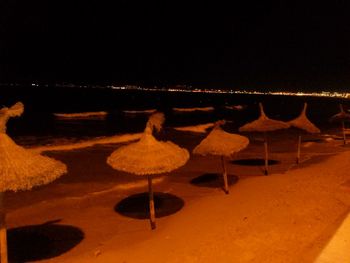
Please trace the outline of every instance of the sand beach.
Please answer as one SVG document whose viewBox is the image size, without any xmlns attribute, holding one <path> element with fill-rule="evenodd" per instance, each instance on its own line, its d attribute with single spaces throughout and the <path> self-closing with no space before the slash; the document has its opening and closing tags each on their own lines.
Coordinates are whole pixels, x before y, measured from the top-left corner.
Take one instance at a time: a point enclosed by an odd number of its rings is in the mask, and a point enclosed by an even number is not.
<svg viewBox="0 0 350 263">
<path fill-rule="evenodd" d="M 301 164 L 295 165 L 296 135 L 284 131 L 275 133 L 270 139 L 271 155 L 270 176 L 263 175 L 262 150 L 263 144 L 259 135 L 250 135 L 250 145 L 228 162 L 227 167 L 230 180 L 230 194 L 226 195 L 221 188 L 220 165 L 219 158 L 212 156 L 204 157 L 193 155 L 186 165 L 170 173 L 155 178 L 154 191 L 159 194 L 161 217 L 157 218 L 157 230 L 150 230 L 148 218 L 140 219 L 131 217 L 117 209 L 119 203 L 129 197 L 147 191 L 147 179 L 113 170 L 104 160 L 121 144 L 110 143 L 81 148 L 50 151 L 46 149 L 45 154 L 67 163 L 68 174 L 49 185 L 40 187 L 30 192 L 7 193 L 6 198 L 10 258 L 26 261 L 32 259 L 44 262 L 333 262 L 329 261 L 317 261 L 348 215 L 350 204 L 350 148 L 340 140 L 320 135 L 306 138 L 302 145 Z M 170 138 L 180 146 L 192 150 L 205 135 L 166 130 L 162 139 Z M 30 249 L 38 236 L 32 237 L 25 242 L 19 238 L 11 239 L 11 235 L 24 235 L 20 227 L 28 228 L 26 233 L 39 233 L 31 229 L 39 226 L 44 229 L 40 233 L 45 236 L 48 243 L 40 248 Z M 59 236 L 52 230 L 52 226 L 62 226 Z M 60 242 L 67 246 L 65 251 L 60 251 Z M 343 257 L 347 252 L 340 249 L 337 253 Z"/>
</svg>

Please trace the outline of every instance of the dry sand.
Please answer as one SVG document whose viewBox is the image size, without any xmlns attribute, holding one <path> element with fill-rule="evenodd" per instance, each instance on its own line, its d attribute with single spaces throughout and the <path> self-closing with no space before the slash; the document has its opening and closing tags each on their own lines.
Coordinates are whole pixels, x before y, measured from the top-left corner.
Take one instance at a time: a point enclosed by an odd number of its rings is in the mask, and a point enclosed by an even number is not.
<svg viewBox="0 0 350 263">
<path fill-rule="evenodd" d="M 147 220 L 134 219 L 120 215 L 114 211 L 115 205 L 123 199 L 133 194 L 146 191 L 145 180 L 112 170 L 103 161 L 116 146 L 112 145 L 98 146 L 72 151 L 51 152 L 48 154 L 68 163 L 69 174 L 52 184 L 27 193 L 8 194 L 8 227 L 12 229 L 18 227 L 32 225 L 39 225 L 52 220 L 61 220 L 58 224 L 76 227 L 84 233 L 84 238 L 71 249 L 60 255 L 45 258 L 40 262 L 226 262 L 314 262 L 324 249 L 348 214 L 350 206 L 350 148 L 341 146 L 341 141 L 304 143 L 302 154 L 303 162 L 298 168 L 294 164 L 294 144 L 284 141 L 272 141 L 271 148 L 271 158 L 280 161 L 271 167 L 271 175 L 264 177 L 261 166 L 245 166 L 232 163 L 227 164 L 229 173 L 238 176 L 238 182 L 230 187 L 230 194 L 226 196 L 220 188 L 199 187 L 188 182 L 201 174 L 221 172 L 219 158 L 192 156 L 190 161 L 183 167 L 160 179 L 155 186 L 155 192 L 170 193 L 182 199 L 185 204 L 181 210 L 171 215 L 157 219 L 157 229 L 152 231 Z M 256 140 L 236 158 L 260 158 L 262 144 Z M 201 139 L 196 135 L 182 135 L 174 141 L 191 148 Z M 123 188 L 115 186 L 135 183 Z M 63 235 L 63 242 L 68 243 L 73 240 L 65 240 Z"/>
</svg>

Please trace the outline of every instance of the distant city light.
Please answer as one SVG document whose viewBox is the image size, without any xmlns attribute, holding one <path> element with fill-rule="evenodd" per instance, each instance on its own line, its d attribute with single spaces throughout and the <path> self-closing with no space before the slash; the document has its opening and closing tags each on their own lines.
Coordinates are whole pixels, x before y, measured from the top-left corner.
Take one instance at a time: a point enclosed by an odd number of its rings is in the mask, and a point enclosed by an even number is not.
<svg viewBox="0 0 350 263">
<path fill-rule="evenodd" d="M 56 87 L 73 88 L 94 88 L 98 89 L 107 88 L 117 90 L 135 90 L 155 92 L 175 92 L 198 93 L 203 93 L 226 94 L 236 94 L 259 95 L 268 95 L 291 96 L 323 97 L 339 98 L 346 99 L 350 99 L 350 92 L 333 92 L 329 91 L 311 92 L 304 92 L 300 91 L 296 92 L 288 91 L 256 91 L 246 90 L 222 89 L 194 88 L 189 85 L 177 85 L 170 87 L 160 87 L 154 86 L 149 88 L 135 85 L 130 85 L 120 86 L 110 85 L 106 86 L 98 85 L 78 85 L 70 83 L 58 83 L 53 85 Z M 0 83 L 0 86 L 20 86 L 20 84 L 16 83 Z M 50 85 L 46 84 L 31 83 L 30 85 L 33 87 L 40 87 L 44 86 L 47 87 Z"/>
<path fill-rule="evenodd" d="M 269 95 L 292 96 L 323 97 L 341 98 L 350 99 L 350 93 L 346 92 L 331 92 L 327 91 L 315 92 L 302 92 L 278 91 L 274 92 L 268 91 L 269 92 L 256 91 L 238 90 L 234 90 L 224 89 L 226 90 L 218 89 L 201 89 L 197 88 L 195 89 L 191 89 L 187 86 L 179 86 L 175 88 L 159 88 L 155 87 L 149 88 L 138 86 L 131 86 L 127 85 L 122 87 L 116 86 L 109 86 L 110 88 L 120 90 L 133 90 L 152 91 L 156 91 L 179 92 L 184 92 L 191 93 L 196 92 L 200 93 L 231 94 L 238 94 Z"/>
</svg>

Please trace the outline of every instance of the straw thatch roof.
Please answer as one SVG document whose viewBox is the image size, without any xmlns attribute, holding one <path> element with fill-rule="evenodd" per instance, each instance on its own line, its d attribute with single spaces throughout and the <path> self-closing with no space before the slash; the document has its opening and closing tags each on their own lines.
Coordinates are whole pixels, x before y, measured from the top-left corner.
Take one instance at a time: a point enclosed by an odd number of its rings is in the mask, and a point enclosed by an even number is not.
<svg viewBox="0 0 350 263">
<path fill-rule="evenodd" d="M 330 119 L 331 122 L 340 121 L 350 121 L 350 114 L 345 112 L 343 109 L 343 107 L 340 103 L 339 107 L 340 105 L 340 112 L 332 116 Z"/>
<path fill-rule="evenodd" d="M 193 153 L 203 155 L 209 155 L 207 154 L 213 155 L 230 156 L 235 153 L 240 151 L 245 148 L 246 148 L 249 143 L 249 139 L 247 137 L 236 134 L 226 133 L 219 125 L 212 130 L 206 138 L 201 141 L 199 145 L 194 148 Z"/>
<path fill-rule="evenodd" d="M 19 102 L 18 102 L 11 107 L 12 108 L 5 107 L 1 108 L 0 111 L 0 132 L 6 132 L 6 126 L 7 122 L 10 117 L 16 117 L 20 116 L 23 112 L 24 111 L 24 107 L 23 103 Z"/>
<path fill-rule="evenodd" d="M 16 191 L 21 190 L 28 190 L 36 186 L 46 184 L 54 180 L 63 174 L 67 172 L 66 165 L 61 162 L 45 156 L 38 154 L 19 146 L 5 133 L 6 129 L 6 122 L 10 117 L 19 116 L 23 113 L 24 108 L 22 103 L 17 103 L 10 108 L 4 108 L 0 110 L 0 125 L 3 125 L 0 131 L 0 192 L 4 192 L 8 190 Z"/>
<path fill-rule="evenodd" d="M 178 146 L 170 141 L 165 142 L 156 140 L 152 134 L 154 128 L 160 129 L 161 125 L 164 120 L 164 114 L 156 113 L 150 117 L 143 135 L 139 141 L 119 148 L 110 155 L 107 160 L 107 163 L 115 169 L 139 175 L 147 175 L 164 173 L 169 172 L 182 166 L 186 163 L 189 158 L 189 154 L 187 150 Z"/>
<path fill-rule="evenodd" d="M 271 119 L 267 117 L 263 109 L 263 107 L 261 103 L 259 103 L 260 111 L 260 116 L 258 119 L 246 124 L 239 128 L 240 133 L 241 132 L 263 132 L 274 131 L 276 130 L 289 128 L 290 126 L 288 123 L 281 121 Z"/>
<path fill-rule="evenodd" d="M 320 133 L 320 129 L 315 126 L 307 117 L 306 115 L 307 103 L 304 103 L 304 107 L 300 115 L 296 118 L 288 122 L 292 127 L 295 127 L 306 131 L 310 133 Z"/>
</svg>

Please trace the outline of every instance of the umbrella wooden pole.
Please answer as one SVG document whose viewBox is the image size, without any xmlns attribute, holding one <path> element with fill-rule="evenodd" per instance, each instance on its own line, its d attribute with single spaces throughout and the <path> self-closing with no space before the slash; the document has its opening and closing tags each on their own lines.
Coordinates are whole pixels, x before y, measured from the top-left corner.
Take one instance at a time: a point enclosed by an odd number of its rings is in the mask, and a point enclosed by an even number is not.
<svg viewBox="0 0 350 263">
<path fill-rule="evenodd" d="M 265 169 L 264 174 L 267 175 L 268 175 L 268 147 L 267 136 L 265 132 L 264 134 L 264 142 L 265 158 Z"/>
<path fill-rule="evenodd" d="M 3 197 L 4 193 L 2 192 L 0 192 L 0 255 L 1 263 L 8 263 L 7 248 L 7 237 L 5 219 L 5 213 L 3 203 Z"/>
<path fill-rule="evenodd" d="M 342 127 L 343 137 L 344 145 L 346 145 L 346 136 L 345 129 L 345 125 L 344 121 L 340 122 L 342 123 Z"/>
<path fill-rule="evenodd" d="M 155 215 L 154 197 L 152 183 L 152 177 L 150 176 L 148 176 L 148 180 L 149 196 L 149 202 L 150 216 L 150 220 L 151 228 L 152 230 L 156 228 Z"/>
<path fill-rule="evenodd" d="M 224 156 L 221 156 L 222 165 L 223 169 L 223 173 L 224 185 L 224 190 L 226 194 L 229 194 L 228 182 L 227 171 L 226 167 L 225 158 Z"/>
<path fill-rule="evenodd" d="M 296 163 L 299 164 L 300 162 L 300 158 L 301 144 L 301 136 L 299 133 L 298 140 L 298 145 L 297 154 Z"/>
</svg>

